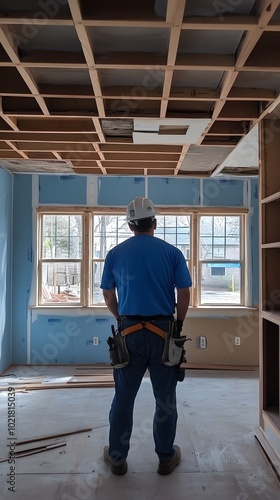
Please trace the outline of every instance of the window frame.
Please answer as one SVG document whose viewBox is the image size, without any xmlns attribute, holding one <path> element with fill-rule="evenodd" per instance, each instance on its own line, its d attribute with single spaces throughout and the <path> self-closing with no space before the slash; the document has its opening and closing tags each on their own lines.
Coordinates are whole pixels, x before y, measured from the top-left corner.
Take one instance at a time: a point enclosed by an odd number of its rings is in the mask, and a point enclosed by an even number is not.
<svg viewBox="0 0 280 500">
<path fill-rule="evenodd" d="M 175 216 L 182 215 L 190 216 L 190 251 L 189 268 L 193 283 L 193 285 L 190 290 L 190 307 L 200 308 L 209 307 L 224 307 L 236 309 L 242 307 L 247 307 L 247 301 L 246 277 L 249 271 L 247 249 L 247 216 L 249 212 L 248 208 L 208 207 L 198 207 L 187 206 L 170 208 L 162 207 L 157 207 L 158 215 L 162 216 L 166 215 Z M 37 245 L 36 302 L 35 307 L 61 307 L 98 308 L 106 306 L 104 302 L 92 303 L 93 293 L 92 261 L 93 259 L 93 215 L 119 215 L 123 216 L 127 208 L 119 207 L 83 207 L 69 206 L 65 207 L 43 206 L 37 207 Z M 199 237 L 199 219 L 201 215 L 220 216 L 231 216 L 241 215 L 240 247 L 240 259 L 242 262 L 240 282 L 240 304 L 224 304 L 220 303 L 212 304 L 200 304 L 201 285 L 200 278 Z M 41 219 L 44 214 L 57 215 L 66 215 L 81 214 L 83 222 L 82 252 L 81 273 L 81 283 L 80 302 L 75 304 L 71 303 L 58 303 L 52 302 L 42 303 L 41 299 L 42 293 L 41 285 L 42 271 L 42 260 L 41 256 L 42 246 L 42 234 Z"/>
<path fill-rule="evenodd" d="M 77 307 L 83 307 L 87 301 L 85 298 L 87 287 L 86 270 L 85 272 L 86 264 L 86 257 L 87 253 L 86 236 L 87 231 L 85 217 L 86 219 L 86 212 L 82 208 L 73 210 L 73 208 L 67 207 L 63 208 L 51 207 L 47 208 L 41 207 L 37 209 L 37 263 L 36 261 L 37 266 L 36 287 L 36 305 L 42 307 L 70 307 L 68 306 Z M 82 219 L 82 250 L 80 259 L 74 258 L 57 258 L 51 259 L 42 257 L 43 245 L 42 246 L 43 236 L 42 232 L 43 228 L 42 220 L 44 215 L 65 215 L 69 216 L 74 215 L 81 215 Z M 80 263 L 80 272 L 81 276 L 80 281 L 80 300 L 71 303 L 61 301 L 61 302 L 50 301 L 42 302 L 42 273 L 43 263 L 52 263 L 75 262 Z"/>
<path fill-rule="evenodd" d="M 198 306 L 203 307 L 223 306 L 230 307 L 243 307 L 247 301 L 245 286 L 245 276 L 247 272 L 247 268 L 245 228 L 247 224 L 247 220 L 246 213 L 235 213 L 214 213 L 208 214 L 204 213 L 200 213 L 198 217 L 198 251 L 197 260 L 198 280 L 200 284 L 198 288 Z M 231 259 L 227 258 L 223 259 L 217 257 L 210 259 L 202 259 L 200 256 L 200 221 L 203 216 L 224 217 L 236 216 L 240 217 L 239 236 L 239 246 L 240 252 L 239 259 Z M 202 302 L 202 281 L 201 277 L 203 265 L 208 263 L 219 264 L 228 264 L 237 262 L 240 263 L 240 302 L 232 304 L 228 302 Z"/>
<path fill-rule="evenodd" d="M 94 272 L 94 263 L 105 262 L 105 257 L 94 257 L 94 252 L 92 247 L 92 250 L 90 260 L 90 271 L 91 281 L 90 298 L 91 306 L 96 307 L 104 306 L 104 301 L 100 302 L 94 302 L 94 280 L 93 276 Z M 190 257 L 186 258 L 185 259 L 187 263 L 189 270 L 192 266 L 191 252 L 192 240 L 192 228 L 191 226 L 192 216 L 189 212 L 183 213 L 170 213 L 166 214 L 161 211 L 158 215 L 160 217 L 168 216 L 179 217 L 177 216 L 189 217 L 190 221 L 189 227 L 190 241 L 189 246 L 190 244 L 189 251 Z M 105 215 L 114 215 L 118 216 L 119 215 L 123 217 L 124 213 L 119 213 L 113 214 L 110 211 L 110 214 L 105 213 L 101 213 L 94 211 L 92 215 L 92 220 L 94 220 L 94 216 L 102 215 L 107 216 Z M 127 232 L 130 233 L 129 236 L 132 236 L 133 234 L 129 228 L 128 228 Z M 91 235 L 92 233 L 93 242 L 94 244 L 94 235 L 92 230 Z M 154 236 L 157 236 L 156 231 Z M 119 236 L 122 233 L 118 233 Z M 176 230 L 178 227 L 176 225 Z M 178 232 L 175 234 L 178 235 Z"/>
</svg>

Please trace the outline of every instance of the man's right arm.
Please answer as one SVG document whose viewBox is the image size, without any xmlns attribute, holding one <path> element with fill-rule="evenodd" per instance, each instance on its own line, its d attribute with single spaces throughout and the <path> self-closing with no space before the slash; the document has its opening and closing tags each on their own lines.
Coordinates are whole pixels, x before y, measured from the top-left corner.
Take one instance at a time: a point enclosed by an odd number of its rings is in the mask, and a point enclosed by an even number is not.
<svg viewBox="0 0 280 500">
<path fill-rule="evenodd" d="M 104 288 L 103 293 L 103 295 L 105 303 L 110 312 L 114 315 L 117 320 L 119 316 L 118 309 L 118 303 L 115 289 L 111 290 L 105 290 Z"/>
</svg>

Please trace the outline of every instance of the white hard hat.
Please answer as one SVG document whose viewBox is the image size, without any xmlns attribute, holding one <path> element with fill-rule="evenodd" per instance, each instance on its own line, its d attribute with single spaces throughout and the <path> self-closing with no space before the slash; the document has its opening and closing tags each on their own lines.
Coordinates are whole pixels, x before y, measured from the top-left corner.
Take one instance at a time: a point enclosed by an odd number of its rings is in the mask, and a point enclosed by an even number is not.
<svg viewBox="0 0 280 500">
<path fill-rule="evenodd" d="M 147 198 L 137 197 L 132 201 L 130 202 L 127 208 L 127 221 L 133 223 L 137 223 L 137 221 L 149 218 L 154 218 L 157 212 L 152 201 Z"/>
</svg>

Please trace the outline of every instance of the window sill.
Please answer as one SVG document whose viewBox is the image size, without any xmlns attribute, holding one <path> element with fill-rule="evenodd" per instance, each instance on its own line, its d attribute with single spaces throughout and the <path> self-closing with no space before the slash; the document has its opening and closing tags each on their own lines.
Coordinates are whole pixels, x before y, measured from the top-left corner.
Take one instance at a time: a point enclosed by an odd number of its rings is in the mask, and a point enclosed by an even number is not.
<svg viewBox="0 0 280 500">
<path fill-rule="evenodd" d="M 225 319 L 233 317 L 250 316 L 254 311 L 258 311 L 256 307 L 234 306 L 204 306 L 194 307 L 190 306 L 187 315 L 188 318 L 214 318 Z M 30 309 L 43 310 L 48 311 L 52 310 L 53 312 L 57 310 L 72 311 L 73 309 L 77 309 L 87 311 L 97 312 L 100 314 L 102 311 L 102 315 L 112 316 L 108 310 L 106 306 L 100 305 L 86 307 L 78 305 L 58 305 L 48 304 L 50 305 L 30 306 Z"/>
<path fill-rule="evenodd" d="M 190 306 L 186 317 L 193 318 L 213 318 L 226 319 L 232 317 L 236 317 L 247 316 L 251 315 L 254 311 L 258 311 L 256 307 L 236 306 L 206 306 L 192 307 Z"/>
</svg>

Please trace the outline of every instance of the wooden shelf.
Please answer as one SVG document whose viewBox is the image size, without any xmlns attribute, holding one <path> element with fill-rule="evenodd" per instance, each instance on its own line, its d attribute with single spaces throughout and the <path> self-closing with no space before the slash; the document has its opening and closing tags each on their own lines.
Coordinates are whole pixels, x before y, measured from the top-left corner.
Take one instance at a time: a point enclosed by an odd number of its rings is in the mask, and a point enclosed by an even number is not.
<svg viewBox="0 0 280 500">
<path fill-rule="evenodd" d="M 269 461 L 277 476 L 279 480 L 280 478 L 280 460 L 279 455 L 271 443 L 267 436 L 266 432 L 264 432 L 263 428 L 259 426 L 259 427 L 255 429 L 255 436 L 267 457 L 268 457 Z"/>
<path fill-rule="evenodd" d="M 273 323 L 280 325 L 280 311 L 263 311 L 265 310 L 261 311 L 261 316 L 262 318 L 272 322 Z"/>
<path fill-rule="evenodd" d="M 266 410 L 263 410 L 263 413 L 270 421 L 276 428 L 280 430 L 280 423 L 279 408 L 277 407 L 275 408 L 270 408 Z"/>
<path fill-rule="evenodd" d="M 264 204 L 274 202 L 280 202 L 280 191 L 277 192 L 261 200 L 261 203 Z"/>
<path fill-rule="evenodd" d="M 263 249 L 276 248 L 280 248 L 280 242 L 275 242 L 271 243 L 265 243 L 261 245 L 262 250 Z"/>
<path fill-rule="evenodd" d="M 280 129 L 275 128 L 275 119 L 262 122 L 260 126 L 260 187 L 261 191 L 260 216 L 261 247 L 260 260 L 260 302 L 265 310 L 260 310 L 260 430 L 259 434 L 261 443 L 265 448 L 271 463 L 275 463 L 275 469 L 279 474 L 280 468 L 280 461 L 274 458 L 279 455 L 280 445 L 280 304 L 279 300 L 280 280 L 280 182 L 279 167 L 280 139 Z M 272 138 L 265 135 L 265 130 L 276 130 Z"/>
</svg>

